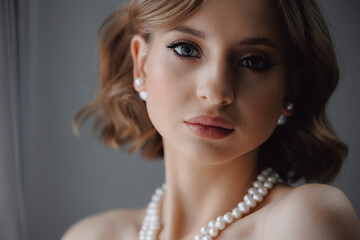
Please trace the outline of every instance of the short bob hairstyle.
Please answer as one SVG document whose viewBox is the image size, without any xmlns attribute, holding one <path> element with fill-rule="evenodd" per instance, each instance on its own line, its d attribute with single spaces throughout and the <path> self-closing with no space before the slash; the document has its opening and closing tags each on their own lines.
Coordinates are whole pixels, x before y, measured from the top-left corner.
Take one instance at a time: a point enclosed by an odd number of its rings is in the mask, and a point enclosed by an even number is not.
<svg viewBox="0 0 360 240">
<path fill-rule="evenodd" d="M 285 125 L 276 128 L 270 138 L 260 146 L 258 168 L 271 167 L 277 171 L 285 182 L 291 183 L 303 178 L 308 182 L 328 182 L 333 180 L 339 171 L 343 161 L 347 155 L 348 148 L 336 135 L 326 117 L 326 105 L 337 85 L 339 78 L 339 72 L 331 38 L 326 24 L 315 0 L 273 0 L 274 6 L 281 18 L 288 45 L 287 57 L 289 62 L 288 71 L 288 86 L 290 94 L 287 100 L 292 101 L 296 107 L 294 112 Z M 117 148 L 127 145 L 129 152 L 140 150 L 145 159 L 163 158 L 163 146 L 161 137 L 150 121 L 145 104 L 139 97 L 133 86 L 133 66 L 130 50 L 131 37 L 139 33 L 147 40 L 156 29 L 172 28 L 180 24 L 199 9 L 206 0 L 133 0 L 106 19 L 99 30 L 98 39 L 98 48 L 100 55 L 100 70 L 101 88 L 96 98 L 91 103 L 80 110 L 75 117 L 73 124 L 82 123 L 91 116 L 96 115 L 94 129 L 99 131 L 100 138 L 104 140 L 107 145 Z"/>
</svg>

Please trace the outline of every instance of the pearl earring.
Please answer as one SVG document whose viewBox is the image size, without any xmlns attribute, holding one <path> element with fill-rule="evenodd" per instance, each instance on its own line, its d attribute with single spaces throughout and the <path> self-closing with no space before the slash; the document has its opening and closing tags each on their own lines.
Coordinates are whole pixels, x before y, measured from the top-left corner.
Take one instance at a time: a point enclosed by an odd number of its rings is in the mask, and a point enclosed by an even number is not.
<svg viewBox="0 0 360 240">
<path fill-rule="evenodd" d="M 286 107 L 287 110 L 289 111 L 293 110 L 294 106 L 293 103 L 289 102 Z"/>
<path fill-rule="evenodd" d="M 136 78 L 135 81 L 134 80 L 136 86 L 139 86 L 143 85 L 143 80 L 140 78 Z"/>
<path fill-rule="evenodd" d="M 145 91 L 140 91 L 139 94 L 140 98 L 144 101 L 146 101 L 147 97 L 147 92 Z"/>
<path fill-rule="evenodd" d="M 280 126 L 285 124 L 287 120 L 287 117 L 281 114 L 279 117 L 278 122 L 277 120 L 277 125 Z"/>
<path fill-rule="evenodd" d="M 281 114 L 279 117 L 277 124 L 279 126 L 284 125 L 286 123 L 287 119 L 287 117 Z M 293 103 L 289 102 L 286 107 L 286 108 L 288 111 L 292 111 L 294 107 Z"/>
<path fill-rule="evenodd" d="M 140 91 L 139 93 L 139 97 L 144 101 L 146 101 L 147 96 L 147 92 L 145 91 Z M 144 82 L 143 79 L 140 78 L 136 78 L 134 82 L 136 86 L 142 86 Z"/>
</svg>

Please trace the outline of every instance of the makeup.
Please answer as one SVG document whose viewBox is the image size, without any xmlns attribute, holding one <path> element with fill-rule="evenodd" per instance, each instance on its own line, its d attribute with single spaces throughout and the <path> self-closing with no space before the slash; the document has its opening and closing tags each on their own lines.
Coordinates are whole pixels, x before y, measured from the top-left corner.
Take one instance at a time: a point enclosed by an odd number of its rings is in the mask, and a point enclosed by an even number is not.
<svg viewBox="0 0 360 240">
<path fill-rule="evenodd" d="M 207 116 L 196 116 L 198 117 L 191 118 L 185 121 L 185 123 L 188 129 L 194 134 L 200 137 L 215 140 L 221 139 L 227 136 L 233 132 L 234 128 L 232 124 L 228 122 L 224 119 L 219 117 L 215 117 L 215 118 Z"/>
</svg>

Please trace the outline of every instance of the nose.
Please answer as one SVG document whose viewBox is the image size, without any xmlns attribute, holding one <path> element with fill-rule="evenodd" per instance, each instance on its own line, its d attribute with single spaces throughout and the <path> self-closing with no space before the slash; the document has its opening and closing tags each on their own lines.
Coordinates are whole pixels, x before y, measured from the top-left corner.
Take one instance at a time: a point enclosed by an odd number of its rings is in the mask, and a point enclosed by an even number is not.
<svg viewBox="0 0 360 240">
<path fill-rule="evenodd" d="M 231 71 L 224 60 L 220 60 L 216 62 L 203 69 L 204 73 L 199 76 L 200 78 L 199 83 L 197 87 L 197 96 L 200 100 L 216 105 L 227 105 L 231 104 L 234 100 L 234 92 L 231 75 Z"/>
</svg>

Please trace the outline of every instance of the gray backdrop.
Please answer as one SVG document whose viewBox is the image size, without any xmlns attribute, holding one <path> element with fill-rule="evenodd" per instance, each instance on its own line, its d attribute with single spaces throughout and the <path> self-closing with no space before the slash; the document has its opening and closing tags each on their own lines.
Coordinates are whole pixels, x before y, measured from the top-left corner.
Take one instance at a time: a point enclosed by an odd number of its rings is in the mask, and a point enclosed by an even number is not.
<svg viewBox="0 0 360 240">
<path fill-rule="evenodd" d="M 118 0 L 32 0 L 30 1 L 29 23 L 30 39 L 29 76 L 31 80 L 23 92 L 24 96 L 25 116 L 22 120 L 27 127 L 24 134 L 26 158 L 25 167 L 25 203 L 30 236 L 30 240 L 46 240 L 59 239 L 63 232 L 74 222 L 90 214 L 115 208 L 131 208 L 144 206 L 148 201 L 155 187 L 164 182 L 162 161 L 148 162 L 142 160 L 138 154 L 128 155 L 123 151 L 116 151 L 107 148 L 92 135 L 89 122 L 82 129 L 81 138 L 74 138 L 71 126 L 73 117 L 77 110 L 86 104 L 93 98 L 97 71 L 96 38 L 97 31 L 102 20 L 120 5 Z M 359 131 L 360 111 L 358 106 L 360 85 L 359 77 L 360 31 L 358 26 L 360 18 L 358 13 L 360 4 L 358 0 L 319 0 L 329 23 L 335 42 L 341 70 L 341 82 L 330 102 L 329 115 L 340 136 L 349 144 L 350 152 L 342 170 L 334 185 L 343 190 L 349 197 L 359 216 L 360 212 L 360 197 L 358 188 L 360 163 Z"/>
</svg>

